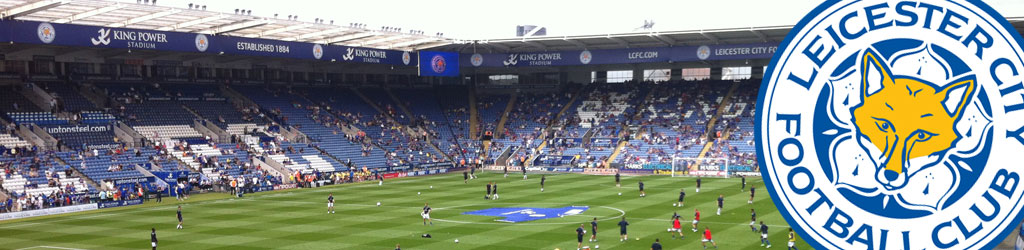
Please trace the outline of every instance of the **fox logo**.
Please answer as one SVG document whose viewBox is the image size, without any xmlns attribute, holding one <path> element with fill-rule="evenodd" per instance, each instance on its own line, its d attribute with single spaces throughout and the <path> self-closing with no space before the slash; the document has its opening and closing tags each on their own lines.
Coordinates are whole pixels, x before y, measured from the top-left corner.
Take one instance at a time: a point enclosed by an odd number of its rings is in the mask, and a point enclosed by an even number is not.
<svg viewBox="0 0 1024 250">
<path fill-rule="evenodd" d="M 781 216 L 815 249 L 993 249 L 1024 215 L 1024 167 L 1024 83 L 1024 38 L 998 13 L 981 1 L 955 0 L 899 1 L 871 0 L 825 1 L 794 26 L 765 71 L 759 94 L 755 127 L 755 144 L 766 191 L 770 193 Z"/>
<path fill-rule="evenodd" d="M 919 170 L 932 166 L 943 158 L 943 154 L 954 145 L 961 137 L 955 130 L 955 125 L 961 118 L 964 110 L 976 91 L 976 81 L 973 76 L 964 77 L 941 87 L 917 78 L 894 75 L 887 65 L 872 50 L 864 53 L 861 59 L 861 104 L 852 108 L 852 116 L 858 142 L 863 149 L 869 153 L 876 168 L 875 178 L 886 190 L 895 190 L 904 187 L 910 177 Z"/>
</svg>

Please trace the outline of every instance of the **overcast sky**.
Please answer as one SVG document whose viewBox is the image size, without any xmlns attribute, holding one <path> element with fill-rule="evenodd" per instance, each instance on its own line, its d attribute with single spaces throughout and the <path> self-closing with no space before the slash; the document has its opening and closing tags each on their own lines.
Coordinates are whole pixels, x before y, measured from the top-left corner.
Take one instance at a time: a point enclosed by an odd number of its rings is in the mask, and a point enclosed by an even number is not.
<svg viewBox="0 0 1024 250">
<path fill-rule="evenodd" d="M 655 20 L 654 31 L 665 31 L 792 25 L 822 1 L 818 0 L 638 0 L 619 1 L 599 0 L 584 1 L 564 0 L 514 0 L 510 1 L 476 0 L 325 0 L 158 0 L 158 6 L 186 7 L 188 3 L 207 4 L 208 10 L 232 13 L 236 9 L 251 9 L 254 16 L 272 17 L 276 12 L 283 18 L 288 15 L 298 15 L 302 21 L 311 21 L 315 18 L 321 18 L 345 25 L 352 22 L 365 23 L 373 30 L 383 26 L 401 27 L 404 31 L 413 29 L 422 30 L 429 34 L 444 32 L 446 37 L 458 39 L 514 38 L 516 25 L 527 24 L 540 25 L 548 28 L 548 35 L 556 36 L 619 33 L 632 31 L 643 24 L 644 20 Z M 985 0 L 1005 16 L 1018 17 L 1024 16 L 1024 0 Z M 121 0 L 131 2 L 135 0 Z"/>
</svg>

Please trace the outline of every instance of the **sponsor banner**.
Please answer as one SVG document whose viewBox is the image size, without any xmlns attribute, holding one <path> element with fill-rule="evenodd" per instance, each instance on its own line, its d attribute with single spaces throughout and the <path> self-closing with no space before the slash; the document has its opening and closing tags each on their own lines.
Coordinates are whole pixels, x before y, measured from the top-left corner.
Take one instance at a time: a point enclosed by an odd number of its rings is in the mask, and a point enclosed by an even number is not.
<svg viewBox="0 0 1024 250">
<path fill-rule="evenodd" d="M 185 52 L 203 52 L 207 44 L 199 46 L 197 37 L 202 35 L 178 32 L 89 26 L 70 24 L 61 24 L 24 21 L 8 22 L 3 23 L 5 32 L 0 32 L 0 38 L 7 38 L 10 42 L 21 43 L 60 45 L 71 46 L 80 46 L 104 48 L 143 49 Z M 204 39 L 204 43 L 209 41 Z"/>
<path fill-rule="evenodd" d="M 643 175 L 649 174 L 653 174 L 655 170 L 651 169 L 621 169 L 618 171 L 622 174 L 645 174 Z"/>
<path fill-rule="evenodd" d="M 95 204 L 97 205 L 99 209 L 110 208 L 126 206 L 139 205 L 143 204 L 143 199 L 139 198 L 141 199 L 126 200 L 103 202 L 102 202 Z"/>
<path fill-rule="evenodd" d="M 76 125 L 72 126 L 61 126 L 45 127 L 45 130 L 50 134 L 56 134 L 79 133 L 92 133 L 107 132 L 111 130 L 111 126 L 107 125 L 102 126 L 80 125 Z"/>
<path fill-rule="evenodd" d="M 619 172 L 619 170 L 614 168 L 587 168 L 585 169 L 584 169 L 583 173 L 589 174 L 600 175 L 612 175 Z"/>
<path fill-rule="evenodd" d="M 404 51 L 388 50 L 343 46 L 327 46 L 324 60 L 332 60 L 342 62 L 352 62 L 378 64 L 400 65 L 411 66 L 417 62 L 416 57 L 416 53 L 412 53 Z"/>
<path fill-rule="evenodd" d="M 61 214 L 77 212 L 84 211 L 93 210 L 97 209 L 97 204 L 83 204 L 81 205 L 76 205 L 59 207 L 43 209 L 24 211 L 18 212 L 0 213 L 0 221 L 5 220 L 24 218 L 48 215 Z"/>
<path fill-rule="evenodd" d="M 273 186 L 273 190 L 279 190 L 292 189 L 297 188 L 297 184 L 293 183 L 289 183 L 291 184 L 281 184 L 275 185 Z"/>
<path fill-rule="evenodd" d="M 459 54 L 450 52 L 420 51 L 419 54 L 419 72 L 420 76 L 440 76 L 453 77 L 459 75 Z"/>
<path fill-rule="evenodd" d="M 252 192 L 263 192 L 276 190 L 275 187 L 276 186 L 264 185 L 260 185 L 262 186 L 257 186 L 252 188 Z"/>
<path fill-rule="evenodd" d="M 138 183 L 150 183 L 156 180 L 155 179 L 154 177 L 138 177 L 136 178 L 132 178 L 118 179 L 113 181 L 113 184 L 116 186 L 126 185 L 130 185 Z"/>
<path fill-rule="evenodd" d="M 689 175 L 703 176 L 722 177 L 726 177 L 727 175 L 726 171 L 712 170 L 697 170 L 695 171 L 689 171 Z"/>
<path fill-rule="evenodd" d="M 674 62 L 720 60 L 767 59 L 773 56 L 778 47 L 776 43 L 757 43 L 751 44 L 716 45 L 620 49 L 571 51 L 515 53 L 473 54 L 461 56 L 463 65 L 468 65 L 474 67 L 517 67 L 540 66 L 565 66 L 584 65 Z"/>
<path fill-rule="evenodd" d="M 328 60 L 380 64 L 403 65 L 412 66 L 416 61 L 416 54 L 404 51 L 387 50 L 342 46 L 329 46 L 319 44 L 239 37 L 221 36 L 193 33 L 105 27 L 71 24 L 62 24 L 28 21 L 0 23 L 0 41 L 34 44 L 42 44 L 104 48 L 143 49 L 167 51 L 278 57 L 317 60 Z M 162 65 L 169 64 L 165 62 L 153 62 Z M 172 66 L 181 62 L 171 62 Z"/>
</svg>

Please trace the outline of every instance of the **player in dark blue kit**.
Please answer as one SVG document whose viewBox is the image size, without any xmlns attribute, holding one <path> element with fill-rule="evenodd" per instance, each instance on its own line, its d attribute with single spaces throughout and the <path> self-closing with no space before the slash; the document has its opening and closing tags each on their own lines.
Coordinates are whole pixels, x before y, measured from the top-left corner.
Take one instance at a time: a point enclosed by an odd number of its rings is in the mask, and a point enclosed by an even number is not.
<svg viewBox="0 0 1024 250">
<path fill-rule="evenodd" d="M 620 227 L 620 242 L 628 239 L 627 228 L 627 227 L 629 224 L 626 220 L 625 216 L 624 218 L 623 216 L 622 219 L 618 224 Z"/>
<path fill-rule="evenodd" d="M 722 195 L 718 195 L 720 196 L 717 199 L 718 211 L 717 209 L 716 215 L 721 215 L 721 212 L 723 208 L 724 203 L 724 199 Z"/>
<path fill-rule="evenodd" d="M 751 221 L 749 225 L 752 231 L 752 232 L 756 232 L 755 223 L 757 218 L 754 208 L 750 209 L 751 215 Z"/>
<path fill-rule="evenodd" d="M 766 248 L 770 248 L 771 247 L 771 243 L 768 239 L 768 227 L 762 220 L 760 224 L 761 240 L 761 246 L 763 246 L 767 245 Z"/>
<path fill-rule="evenodd" d="M 594 217 L 591 223 L 591 224 L 592 231 L 591 232 L 592 236 L 589 241 L 589 242 L 593 242 L 597 241 L 597 237 L 596 239 L 597 233 L 597 219 L 598 218 Z"/>
<path fill-rule="evenodd" d="M 177 226 L 177 229 L 183 229 L 183 223 L 182 210 L 180 204 L 177 209 L 177 218 L 179 222 Z"/>
<path fill-rule="evenodd" d="M 663 248 L 661 244 L 660 243 L 660 239 L 658 239 L 656 238 L 655 242 L 652 244 L 651 249 L 652 250 L 662 250 Z"/>
<path fill-rule="evenodd" d="M 432 227 L 432 220 L 429 215 L 432 209 L 431 209 L 427 203 L 425 203 L 425 205 L 421 214 L 421 216 L 423 219 L 423 223 L 425 226 L 429 222 Z"/>
<path fill-rule="evenodd" d="M 153 250 L 156 250 L 158 241 L 157 236 L 155 232 L 155 228 L 151 228 L 151 245 Z"/>
<path fill-rule="evenodd" d="M 542 178 L 540 182 L 541 189 L 540 190 L 542 193 L 544 190 L 544 185 L 546 180 L 546 176 L 544 175 L 542 175 Z"/>
<path fill-rule="evenodd" d="M 641 179 L 640 181 L 639 179 L 639 187 L 640 197 L 645 197 L 644 184 Z"/>
<path fill-rule="evenodd" d="M 578 246 L 577 250 L 580 250 L 582 246 L 582 241 L 585 234 L 584 224 L 580 224 L 580 226 L 575 230 L 577 235 Z"/>
<path fill-rule="evenodd" d="M 746 185 L 746 181 L 745 176 L 741 176 L 741 193 L 744 189 L 745 190 Z"/>
<path fill-rule="evenodd" d="M 701 183 L 702 181 L 700 176 L 698 176 L 696 180 L 696 192 L 700 193 L 699 192 L 701 187 Z"/>
<path fill-rule="evenodd" d="M 615 177 L 615 183 L 617 188 L 620 187 L 621 187 L 620 184 L 620 175 L 617 171 L 614 177 Z"/>
<path fill-rule="evenodd" d="M 463 174 L 464 176 L 464 184 L 467 183 L 468 183 L 469 176 L 468 172 L 464 170 Z"/>
<path fill-rule="evenodd" d="M 673 205 L 679 207 L 683 207 L 684 205 L 684 201 L 686 193 L 685 194 L 685 189 L 681 189 L 679 195 L 678 199 L 677 204 Z"/>
<path fill-rule="evenodd" d="M 486 192 L 485 199 L 490 199 L 492 189 L 492 185 L 491 182 L 488 182 L 486 185 Z"/>
<path fill-rule="evenodd" d="M 753 204 L 753 202 L 755 194 L 755 187 L 752 185 L 750 189 L 750 199 L 748 200 L 748 204 Z"/>
<path fill-rule="evenodd" d="M 335 212 L 334 205 L 334 200 L 333 193 L 330 193 L 328 199 L 327 198 L 328 202 L 327 205 L 328 209 L 327 213 L 332 214 Z"/>
<path fill-rule="evenodd" d="M 507 178 L 508 176 L 508 166 L 504 166 L 503 171 L 504 173 L 504 177 L 502 178 Z"/>
<path fill-rule="evenodd" d="M 495 200 L 499 198 L 498 192 L 497 183 L 494 183 L 492 186 L 492 199 Z"/>
</svg>

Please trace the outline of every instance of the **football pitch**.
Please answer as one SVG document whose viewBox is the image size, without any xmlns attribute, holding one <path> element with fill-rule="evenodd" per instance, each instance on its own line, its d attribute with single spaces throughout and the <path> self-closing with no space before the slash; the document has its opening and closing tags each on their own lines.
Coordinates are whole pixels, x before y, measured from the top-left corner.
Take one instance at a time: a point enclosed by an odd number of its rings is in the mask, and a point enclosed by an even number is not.
<svg viewBox="0 0 1024 250">
<path fill-rule="evenodd" d="M 779 214 L 759 178 L 748 178 L 748 190 L 741 190 L 739 178 L 721 179 L 704 177 L 701 193 L 695 192 L 695 179 L 663 176 L 622 176 L 622 188 L 615 188 L 613 176 L 595 176 L 576 174 L 548 174 L 544 192 L 540 191 L 540 174 L 530 174 L 526 181 L 518 172 L 504 179 L 502 173 L 486 172 L 464 185 L 461 173 L 387 180 L 381 187 L 372 182 L 259 193 L 233 198 L 225 194 L 195 195 L 183 203 L 166 197 L 161 204 L 151 200 L 142 205 L 55 216 L 0 222 L 0 249 L 150 249 L 150 228 L 155 228 L 159 239 L 158 249 L 394 249 L 397 243 L 404 249 L 577 249 L 575 230 L 582 223 L 587 231 L 583 245 L 603 249 L 648 249 L 657 237 L 667 249 L 701 249 L 700 234 L 689 231 L 695 208 L 701 211 L 700 229 L 709 227 L 720 249 L 760 249 L 759 233 L 752 232 L 749 226 L 751 207 L 768 226 L 772 249 L 786 249 L 788 225 Z M 500 221 L 502 217 L 463 214 L 467 212 L 498 208 L 560 208 L 586 208 L 582 213 L 513 223 Z M 685 239 L 673 239 L 667 231 L 673 211 L 682 215 Z M 500 200 L 484 200 L 485 184 L 492 181 L 498 184 Z M 623 215 L 629 222 L 629 241 L 620 242 L 617 223 Z M 433 227 L 423 225 L 420 213 L 426 201 L 432 208 Z M 336 214 L 326 214 L 327 195 L 333 192 L 336 200 Z M 599 221 L 597 242 L 590 242 L 590 221 L 596 217 Z M 687 192 L 685 208 L 672 207 L 682 187 Z M 178 204 L 183 207 L 184 229 L 178 230 L 175 211 Z M 722 215 L 715 215 L 719 193 L 726 199 Z M 754 205 L 747 204 L 750 184 L 757 188 Z M 644 180 L 647 197 L 639 197 L 637 182 Z M 801 249 L 811 249 L 798 237 L 797 246 Z"/>
</svg>

